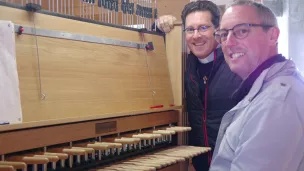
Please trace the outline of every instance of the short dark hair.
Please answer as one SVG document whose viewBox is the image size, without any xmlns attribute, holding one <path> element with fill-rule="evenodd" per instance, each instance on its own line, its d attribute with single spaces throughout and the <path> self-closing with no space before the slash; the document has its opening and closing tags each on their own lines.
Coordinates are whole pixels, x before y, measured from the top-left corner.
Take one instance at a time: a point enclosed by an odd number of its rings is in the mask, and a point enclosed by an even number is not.
<svg viewBox="0 0 304 171">
<path fill-rule="evenodd" d="M 182 18 L 183 25 L 185 25 L 186 19 L 187 16 L 191 13 L 199 11 L 209 11 L 211 14 L 212 19 L 211 20 L 215 28 L 216 28 L 219 26 L 220 20 L 221 15 L 220 10 L 217 5 L 210 1 L 206 1 L 208 0 L 204 1 L 197 1 L 188 3 L 184 8 L 182 12 L 181 18 Z"/>
</svg>

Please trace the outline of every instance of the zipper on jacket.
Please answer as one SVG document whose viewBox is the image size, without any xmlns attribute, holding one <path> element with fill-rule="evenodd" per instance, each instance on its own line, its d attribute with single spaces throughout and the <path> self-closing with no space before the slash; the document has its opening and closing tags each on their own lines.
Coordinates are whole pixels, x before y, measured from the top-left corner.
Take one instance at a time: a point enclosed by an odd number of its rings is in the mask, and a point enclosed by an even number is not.
<svg viewBox="0 0 304 171">
<path fill-rule="evenodd" d="M 204 110 L 203 117 L 203 131 L 205 142 L 205 146 L 208 147 L 209 147 L 207 127 L 206 125 L 207 115 L 207 105 L 208 89 L 208 84 L 206 84 L 205 91 L 205 97 L 204 95 L 205 100 L 203 101 L 205 101 L 203 109 Z M 208 153 L 207 151 L 208 159 L 208 163 L 210 167 L 211 161 L 211 155 L 210 150 Z"/>
<path fill-rule="evenodd" d="M 204 103 L 203 109 L 204 111 L 203 116 L 202 120 L 203 118 L 203 131 L 205 142 L 205 146 L 208 147 L 209 147 L 207 127 L 206 125 L 207 115 L 207 108 L 208 92 L 208 77 L 206 76 L 203 77 L 203 78 L 205 86 Z M 215 64 L 216 60 L 216 49 L 214 52 L 214 58 L 213 65 L 211 69 L 211 71 L 209 75 L 209 77 L 209 79 L 212 73 L 213 69 L 213 68 Z M 209 152 L 211 151 L 207 152 L 208 158 L 208 163 L 210 167 L 211 164 L 211 152 Z"/>
</svg>

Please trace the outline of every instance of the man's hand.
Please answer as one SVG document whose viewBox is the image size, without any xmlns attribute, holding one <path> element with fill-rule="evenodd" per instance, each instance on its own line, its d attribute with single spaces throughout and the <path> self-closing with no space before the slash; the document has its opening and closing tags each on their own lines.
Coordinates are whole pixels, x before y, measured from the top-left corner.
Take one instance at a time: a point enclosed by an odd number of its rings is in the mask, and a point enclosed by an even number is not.
<svg viewBox="0 0 304 171">
<path fill-rule="evenodd" d="M 157 27 L 163 32 L 167 33 L 171 31 L 171 28 L 172 30 L 174 26 L 174 22 L 176 21 L 176 18 L 174 16 L 170 15 L 166 15 L 159 17 L 156 21 Z"/>
</svg>

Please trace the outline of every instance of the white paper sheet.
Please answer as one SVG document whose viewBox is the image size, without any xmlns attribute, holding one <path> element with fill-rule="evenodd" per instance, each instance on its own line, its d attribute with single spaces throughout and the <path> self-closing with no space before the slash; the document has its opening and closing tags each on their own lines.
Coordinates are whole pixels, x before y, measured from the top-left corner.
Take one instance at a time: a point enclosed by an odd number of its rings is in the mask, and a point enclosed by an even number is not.
<svg viewBox="0 0 304 171">
<path fill-rule="evenodd" d="M 17 68 L 16 58 L 15 45 L 15 41 L 14 24 L 9 21 L 0 21 L 0 126 L 4 123 L 18 123 L 22 122 L 22 113 L 20 95 L 18 75 Z"/>
</svg>

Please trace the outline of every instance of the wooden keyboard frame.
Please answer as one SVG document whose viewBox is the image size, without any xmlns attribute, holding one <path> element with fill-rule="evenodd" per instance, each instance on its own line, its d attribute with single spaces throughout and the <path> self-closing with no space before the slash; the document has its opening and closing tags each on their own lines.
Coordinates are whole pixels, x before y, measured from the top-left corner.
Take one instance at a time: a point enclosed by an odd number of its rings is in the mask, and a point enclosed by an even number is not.
<svg viewBox="0 0 304 171">
<path fill-rule="evenodd" d="M 150 111 L 150 113 L 134 115 L 130 116 L 125 116 L 113 118 L 107 118 L 74 122 L 68 123 L 61 123 L 49 125 L 47 124 L 38 126 L 34 124 L 31 126 L 28 124 L 21 125 L 23 124 L 9 125 L 1 126 L 0 133 L 0 155 L 27 150 L 38 148 L 41 148 L 53 145 L 75 141 L 97 137 L 102 136 L 147 128 L 157 126 L 169 124 L 173 124 L 178 122 L 179 115 L 177 110 L 170 110 L 168 111 L 164 111 L 154 112 Z"/>
</svg>

